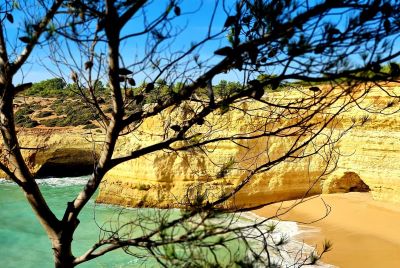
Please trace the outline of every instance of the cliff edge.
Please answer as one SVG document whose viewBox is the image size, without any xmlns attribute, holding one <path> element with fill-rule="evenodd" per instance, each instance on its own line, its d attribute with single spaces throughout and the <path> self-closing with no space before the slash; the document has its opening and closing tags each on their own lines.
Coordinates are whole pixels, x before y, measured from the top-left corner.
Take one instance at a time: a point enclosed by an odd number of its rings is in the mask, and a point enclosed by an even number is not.
<svg viewBox="0 0 400 268">
<path fill-rule="evenodd" d="M 339 157 L 330 163 L 326 164 L 326 155 L 317 154 L 309 158 L 288 160 L 252 177 L 249 182 L 226 206 L 231 207 L 251 207 L 267 203 L 309 196 L 314 194 L 356 191 L 371 191 L 374 199 L 400 203 L 400 126 L 398 116 L 389 111 L 386 115 L 369 113 L 359 107 L 354 106 L 345 111 L 328 129 L 341 135 L 346 134 L 332 148 Z M 158 152 L 118 165 L 108 173 L 101 184 L 97 202 L 127 206 L 166 207 L 184 206 L 198 193 L 206 193 L 211 200 L 231 190 L 247 177 L 250 169 L 267 158 L 276 159 L 285 152 L 290 144 L 289 138 L 264 137 L 238 144 L 230 140 L 224 140 L 206 147 L 206 152 L 194 149 L 184 152 L 171 150 Z M 93 139 L 93 133 L 81 129 L 55 128 L 35 128 L 33 129 L 19 129 L 18 135 L 24 154 L 32 171 L 41 177 L 51 175 L 73 175 L 91 172 L 96 154 L 97 144 L 94 140 L 101 141 L 103 134 L 96 133 Z M 257 134 L 264 123 L 261 116 L 255 118 L 248 116 L 255 104 L 251 102 L 243 102 L 235 110 L 224 113 L 216 113 L 207 118 L 208 123 L 197 127 L 193 139 L 200 139 L 206 135 L 214 137 L 244 133 L 251 135 Z M 113 157 L 129 155 L 132 150 L 156 143 L 165 135 L 166 120 L 171 119 L 164 114 L 145 120 L 138 130 L 120 138 Z M 377 93 L 370 94 L 363 101 L 367 108 L 372 103 L 386 105 L 392 100 Z M 362 126 L 347 130 L 352 123 L 360 120 L 365 121 Z M 183 144 L 174 144 L 175 148 L 179 148 Z M 6 152 L 2 149 L 3 157 Z"/>
</svg>

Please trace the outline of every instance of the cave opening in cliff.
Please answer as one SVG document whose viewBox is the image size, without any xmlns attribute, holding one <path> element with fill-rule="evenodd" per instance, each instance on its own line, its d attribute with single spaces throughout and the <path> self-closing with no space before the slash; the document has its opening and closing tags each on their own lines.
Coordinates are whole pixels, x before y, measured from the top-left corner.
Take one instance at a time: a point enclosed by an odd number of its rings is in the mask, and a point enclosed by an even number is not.
<svg viewBox="0 0 400 268">
<path fill-rule="evenodd" d="M 369 192 L 371 191 L 369 187 L 369 186 L 364 183 L 364 185 L 360 186 L 354 186 L 349 188 L 349 192 Z"/>
<path fill-rule="evenodd" d="M 93 162 L 68 163 L 46 162 L 41 167 L 36 174 L 36 178 L 55 177 L 72 177 L 88 175 L 92 173 L 94 168 Z"/>
<path fill-rule="evenodd" d="M 342 184 L 343 182 L 342 188 L 347 188 L 347 192 L 368 192 L 370 191 L 370 187 L 366 184 L 358 174 L 354 172 L 345 172 L 344 176 L 341 178 Z"/>
</svg>

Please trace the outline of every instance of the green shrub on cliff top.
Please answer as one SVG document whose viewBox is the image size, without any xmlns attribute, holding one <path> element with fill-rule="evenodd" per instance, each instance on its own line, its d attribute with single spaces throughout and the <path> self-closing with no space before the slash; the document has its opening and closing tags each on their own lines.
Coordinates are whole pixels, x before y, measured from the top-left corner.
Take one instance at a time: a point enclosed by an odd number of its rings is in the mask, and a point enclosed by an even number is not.
<svg viewBox="0 0 400 268">
<path fill-rule="evenodd" d="M 36 126 L 40 124 L 36 121 L 31 119 L 30 116 L 34 111 L 34 110 L 28 107 L 22 107 L 15 113 L 14 118 L 15 122 L 18 127 L 20 127 L 31 128 Z"/>
<path fill-rule="evenodd" d="M 61 99 L 54 102 L 51 107 L 54 111 L 59 117 L 51 119 L 43 120 L 40 123 L 48 127 L 62 127 L 71 126 L 88 125 L 93 122 L 90 121 L 98 119 L 98 115 L 88 107 L 80 102 L 75 100 L 67 100 Z"/>
<path fill-rule="evenodd" d="M 31 96 L 50 97 L 55 97 L 63 95 L 70 95 L 70 91 L 66 90 L 66 85 L 67 85 L 63 79 L 59 78 L 54 78 L 35 83 L 32 86 L 32 87 L 25 91 L 25 95 Z"/>
<path fill-rule="evenodd" d="M 43 112 L 39 112 L 37 115 L 38 118 L 42 118 L 47 117 L 53 115 L 53 112 L 49 111 L 41 111 Z"/>
</svg>

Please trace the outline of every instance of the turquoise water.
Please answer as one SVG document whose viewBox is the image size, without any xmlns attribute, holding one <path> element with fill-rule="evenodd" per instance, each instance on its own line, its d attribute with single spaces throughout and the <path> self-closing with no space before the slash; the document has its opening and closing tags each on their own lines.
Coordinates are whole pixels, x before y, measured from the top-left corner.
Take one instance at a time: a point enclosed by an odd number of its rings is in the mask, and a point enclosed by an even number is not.
<svg viewBox="0 0 400 268">
<path fill-rule="evenodd" d="M 44 268 L 53 267 L 52 246 L 18 186 L 5 180 L 0 179 L 0 268 L 35 268 L 39 267 Z M 118 224 L 137 219 L 152 219 L 156 216 L 170 219 L 175 217 L 179 214 L 179 210 L 139 209 L 123 209 L 119 207 L 95 204 L 94 199 L 90 201 L 79 216 L 80 224 L 74 236 L 73 253 L 76 257 L 81 255 L 97 242 L 101 233 L 100 228 L 115 229 Z M 76 177 L 74 178 L 53 178 L 38 180 L 41 189 L 49 205 L 60 219 L 63 215 L 67 202 L 72 201 L 86 181 L 88 177 Z M 114 268 L 121 267 L 158 267 L 156 261 L 150 258 L 142 259 L 128 255 L 121 250 L 117 250 L 78 266 L 83 268 L 106 267 Z M 283 233 L 291 237 L 297 233 L 297 225 L 293 223 L 279 223 L 277 230 L 272 235 L 276 241 Z M 259 220 L 255 215 L 247 213 L 240 216 L 235 224 L 240 225 L 252 223 Z M 134 224 L 118 233 L 138 234 L 138 230 L 130 228 L 138 225 Z M 279 262 L 284 263 L 291 263 L 292 256 L 283 257 L 277 255 Z M 245 252 L 239 244 L 233 243 L 228 248 L 239 250 L 241 255 Z M 221 261 L 228 258 L 227 252 L 221 251 L 216 253 Z M 300 244 L 292 244 L 291 248 L 303 249 L 304 245 Z M 150 229 L 155 223 L 140 222 Z"/>
<path fill-rule="evenodd" d="M 20 189 L 14 184 L 2 180 L 0 183 L 0 267 L 9 268 L 25 267 L 23 268 L 53 267 L 53 260 L 50 243 L 43 230 L 26 201 Z M 74 237 L 73 248 L 73 252 L 75 256 L 79 256 L 88 249 L 92 245 L 97 242 L 100 230 L 98 226 L 106 223 L 121 212 L 121 208 L 95 204 L 92 199 L 79 216 L 81 222 Z M 72 200 L 81 189 L 86 178 L 82 177 L 77 178 L 49 179 L 41 181 L 40 187 L 48 202 L 53 210 L 60 219 L 62 216 L 67 202 Z M 97 267 L 154 267 L 155 263 L 149 259 L 144 264 L 142 260 L 126 254 L 122 251 L 115 251 L 93 260 L 79 266 L 84 268 Z M 132 217 L 139 210 L 127 210 Z"/>
</svg>

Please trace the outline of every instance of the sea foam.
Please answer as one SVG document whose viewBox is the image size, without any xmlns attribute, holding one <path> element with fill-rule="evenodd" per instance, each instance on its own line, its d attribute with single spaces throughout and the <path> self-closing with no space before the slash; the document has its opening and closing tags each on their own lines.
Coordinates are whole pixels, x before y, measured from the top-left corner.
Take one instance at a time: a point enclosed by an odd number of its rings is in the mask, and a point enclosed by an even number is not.
<svg viewBox="0 0 400 268">
<path fill-rule="evenodd" d="M 282 267 L 301 267 L 305 257 L 315 251 L 315 248 L 302 242 L 297 240 L 296 236 L 305 233 L 319 231 L 312 228 L 299 228 L 297 222 L 273 220 L 267 220 L 266 218 L 259 216 L 252 212 L 239 213 L 234 224 L 239 227 L 244 227 L 259 224 L 257 229 L 253 228 L 246 230 L 248 237 L 252 237 L 249 242 L 254 246 L 259 248 L 259 252 L 263 251 L 262 248 L 265 244 L 261 240 L 263 237 L 262 233 L 266 234 L 271 227 L 271 225 L 275 225 L 273 233 L 269 231 L 268 244 L 271 245 L 283 237 L 288 241 L 285 244 L 281 246 L 281 250 L 275 253 L 271 250 L 271 255 L 274 262 L 279 264 Z M 36 179 L 37 183 L 42 186 L 48 186 L 52 188 L 85 185 L 90 177 L 87 174 L 86 176 L 74 177 L 52 177 Z M 318 265 L 308 266 L 306 267 L 336 267 L 334 266 L 319 262 Z M 10 180 L 0 178 L 0 184 L 15 184 Z M 267 253 L 263 253 L 260 257 L 267 258 Z"/>
<path fill-rule="evenodd" d="M 71 177 L 52 177 L 40 178 L 36 179 L 36 182 L 40 185 L 42 185 L 54 187 L 61 187 L 72 186 L 85 185 L 90 177 L 91 176 L 85 175 L 87 176 Z M 2 178 L 0 178 L 0 184 L 12 184 L 14 183 L 10 180 Z"/>
<path fill-rule="evenodd" d="M 269 219 L 259 216 L 252 212 L 245 212 L 240 215 L 241 220 L 236 223 L 241 226 L 246 226 L 250 223 L 259 224 L 258 229 L 249 229 L 249 237 L 259 237 L 263 239 L 265 237 L 260 235 L 270 233 L 267 240 L 268 245 L 273 245 L 283 237 L 288 241 L 282 245 L 279 252 L 272 249 L 269 250 L 270 257 L 274 263 L 279 264 L 279 267 L 294 267 L 292 268 L 302 267 L 307 260 L 307 258 L 311 253 L 315 251 L 315 247 L 308 245 L 303 242 L 298 240 L 297 235 L 305 233 L 319 231 L 312 228 L 300 229 L 298 224 L 296 222 L 288 221 L 284 221 Z M 307 265 L 307 267 L 333 268 L 335 266 L 318 261 L 318 263 L 314 265 Z M 265 241 L 259 241 L 253 238 L 252 244 L 259 247 L 261 251 L 265 244 Z M 261 255 L 262 258 L 268 258 L 267 253 Z M 270 231 L 270 226 L 275 225 L 273 232 Z"/>
</svg>

